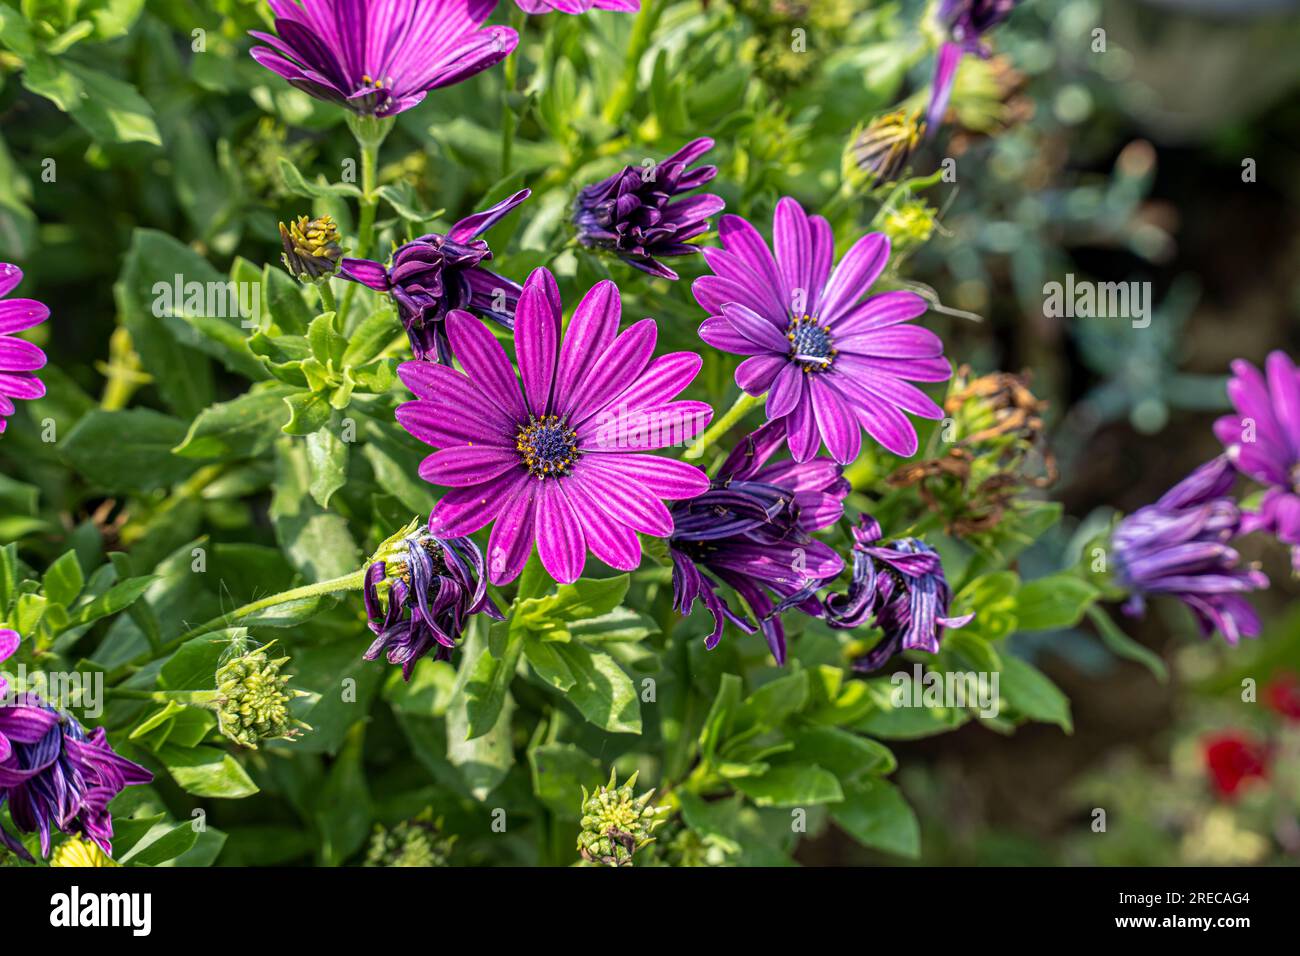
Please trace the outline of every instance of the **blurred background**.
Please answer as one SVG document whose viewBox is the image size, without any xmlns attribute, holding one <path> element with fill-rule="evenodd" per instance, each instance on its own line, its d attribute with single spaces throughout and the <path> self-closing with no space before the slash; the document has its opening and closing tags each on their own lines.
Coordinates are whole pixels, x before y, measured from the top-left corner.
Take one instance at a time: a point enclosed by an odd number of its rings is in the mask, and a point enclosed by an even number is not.
<svg viewBox="0 0 1300 956">
<path fill-rule="evenodd" d="M 936 195 L 940 216 L 934 237 L 909 255 L 906 275 L 932 287 L 951 314 L 939 321 L 950 355 L 978 370 L 1031 371 L 1034 393 L 1048 402 L 1047 427 L 1061 478 L 1043 494 L 1064 502 L 1067 521 L 1020 559 L 1024 569 L 1052 570 L 1114 514 L 1146 505 L 1219 449 L 1209 426 L 1227 406 L 1223 384 L 1232 358 L 1261 363 L 1270 349 L 1300 351 L 1300 4 L 1278 0 L 1030 0 L 991 38 L 992 58 L 966 57 L 953 98 L 953 122 L 913 159 L 920 174 L 955 156 L 959 179 Z M 1072 700 L 1075 733 L 1033 724 L 1005 737 L 972 723 L 949 735 L 895 744 L 901 784 L 921 818 L 924 864 L 1293 863 L 1300 859 L 1300 593 L 1280 546 L 1248 540 L 1245 556 L 1262 563 L 1275 585 L 1258 599 L 1266 634 L 1237 648 L 1199 638 L 1190 615 L 1172 602 L 1155 601 L 1147 618 L 1124 627 L 1167 665 L 1168 680 L 1109 653 L 1090 630 L 1015 637 Z M 21 263 L 29 278 L 21 293 L 47 301 L 55 318 L 44 327 L 50 393 L 0 446 L 0 473 L 18 466 L 50 493 L 43 505 L 71 529 L 102 508 L 34 437 L 42 411 L 152 401 L 115 331 L 115 285 L 135 227 L 158 228 L 186 240 L 224 270 L 234 257 L 277 261 L 276 221 L 301 211 L 275 171 L 282 155 L 303 168 L 335 168 L 350 146 L 336 115 L 273 80 L 247 58 L 246 29 L 260 25 L 254 0 L 153 0 L 128 34 L 77 47 L 77 56 L 130 82 L 152 108 L 163 147 L 131 138 L 132 98 L 83 107 L 76 122 L 16 82 L 8 53 L 0 60 L 0 259 Z M 923 103 L 932 59 L 918 24 L 923 4 L 856 0 L 695 0 L 673 4 L 665 30 L 720 17 L 728 58 L 729 68 L 690 92 L 694 131 L 718 138 L 719 189 L 732 207 L 764 208 L 787 192 L 814 206 L 834 192 L 850 130 L 900 102 Z M 496 114 L 496 78 L 484 75 L 403 116 L 381 176 L 422 209 L 470 210 L 494 184 L 489 169 L 497 141 L 465 118 Z M 1155 316 L 1144 330 L 1124 320 L 1048 318 L 1042 287 L 1069 274 L 1080 280 L 1150 282 Z M 560 233 L 567 197 L 534 205 L 516 264 Z M 855 850 L 833 831 L 799 851 L 804 863 L 896 862 Z M 544 128 L 524 127 L 517 149 L 531 183 L 557 164 Z M 684 281 L 660 302 L 645 292 L 659 315 L 677 316 L 685 343 L 699 318 Z M 629 146 L 687 137 L 655 101 Z M 0 542 L 18 538 L 28 519 L 0 484 Z M 785 37 L 806 24 L 814 56 L 790 56 Z M 569 43 L 582 26 L 561 17 L 548 42 Z M 110 146 L 87 134 L 97 123 L 128 131 Z M 743 125 L 726 119 L 742 95 L 751 114 Z M 195 28 L 213 56 L 190 55 Z"/>
</svg>

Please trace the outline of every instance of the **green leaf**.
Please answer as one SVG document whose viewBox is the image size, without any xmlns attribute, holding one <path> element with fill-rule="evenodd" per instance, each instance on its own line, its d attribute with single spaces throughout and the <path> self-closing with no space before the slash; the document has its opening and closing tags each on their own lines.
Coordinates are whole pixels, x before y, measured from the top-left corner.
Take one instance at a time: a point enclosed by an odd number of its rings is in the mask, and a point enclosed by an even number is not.
<svg viewBox="0 0 1300 956">
<path fill-rule="evenodd" d="M 565 743 L 553 743 L 532 747 L 528 752 L 533 788 L 537 797 L 555 815 L 566 820 L 580 819 L 583 786 L 592 791 L 605 782 L 606 773 L 601 762 L 573 744 Z"/>
<path fill-rule="evenodd" d="M 290 414 L 288 422 L 283 425 L 282 430 L 285 434 L 302 437 L 309 435 L 327 426 L 332 413 L 329 402 L 322 393 L 292 390 L 281 398 L 289 407 Z"/>
<path fill-rule="evenodd" d="M 156 574 L 126 579 L 112 586 L 108 591 L 76 609 L 68 624 L 69 628 L 78 627 L 122 611 L 134 603 L 157 578 Z"/>
<path fill-rule="evenodd" d="M 1068 733 L 1073 732 L 1069 701 L 1053 682 L 1031 665 L 1018 658 L 1008 655 L 1003 659 L 999 688 L 1000 695 L 1019 713 L 1038 721 L 1056 724 Z"/>
<path fill-rule="evenodd" d="M 642 728 L 639 697 L 631 680 L 614 659 L 607 654 L 576 644 L 554 644 L 556 651 L 576 681 L 566 695 L 566 699 L 573 703 L 588 721 L 610 732 L 640 734 Z"/>
<path fill-rule="evenodd" d="M 369 314 L 356 328 L 349 331 L 346 350 L 343 355 L 343 366 L 354 367 L 365 364 L 381 353 L 385 347 L 401 333 L 401 325 L 394 310 L 387 303 Z"/>
<path fill-rule="evenodd" d="M 701 754 L 706 763 L 711 762 L 730 732 L 736 710 L 739 706 L 742 683 L 740 676 L 729 673 L 722 673 L 720 680 L 719 687 L 705 720 L 700 737 Z"/>
<path fill-rule="evenodd" d="M 124 855 L 116 861 L 125 866 L 157 866 L 175 859 L 190 849 L 198 839 L 199 834 L 190 821 L 178 823 L 159 823 L 150 828 L 140 840 Z"/>
<path fill-rule="evenodd" d="M 849 787 L 842 802 L 831 807 L 830 813 L 833 820 L 856 841 L 865 846 L 913 859 L 918 858 L 920 851 L 920 828 L 914 813 L 897 788 L 885 780 L 871 779 Z"/>
<path fill-rule="evenodd" d="M 107 74 L 67 59 L 57 59 L 37 53 L 27 60 L 22 83 L 31 91 L 49 99 L 87 130 L 98 143 L 116 143 L 141 142 L 161 146 L 161 138 L 156 125 L 152 108 L 134 87 Z"/>
<path fill-rule="evenodd" d="M 184 790 L 196 796 L 231 799 L 239 799 L 257 794 L 258 788 L 237 761 L 224 750 L 209 746 L 182 748 L 165 744 L 157 753 L 176 783 Z"/>
<path fill-rule="evenodd" d="M 744 702 L 740 710 L 739 720 L 742 726 L 753 723 L 769 727 L 776 727 L 801 710 L 809 700 L 808 674 L 800 671 L 771 680 L 757 689 Z"/>
<path fill-rule="evenodd" d="M 340 515 L 326 512 L 309 496 L 310 470 L 302 444 L 285 439 L 277 445 L 277 478 L 273 488 L 270 514 L 275 526 L 277 539 L 294 566 L 310 580 L 325 580 L 343 575 L 357 568 L 360 558 L 358 548 L 348 529 L 347 520 Z"/>
<path fill-rule="evenodd" d="M 332 184 L 325 182 L 309 183 L 293 163 L 288 158 L 281 156 L 279 160 L 279 169 L 286 188 L 296 195 L 316 199 L 329 198 L 338 196 L 356 198 L 361 196 L 361 191 L 357 186 L 345 183 Z"/>
<path fill-rule="evenodd" d="M 291 386 L 276 384 L 257 388 L 233 400 L 208 407 L 194 420 L 184 439 L 174 450 L 175 454 L 188 458 L 225 460 L 253 457 L 268 449 L 275 441 L 286 418 L 285 400 L 296 392 Z"/>
<path fill-rule="evenodd" d="M 834 727 L 817 727 L 798 731 L 790 737 L 794 744 L 793 752 L 799 759 L 814 763 L 832 772 L 844 783 L 866 774 L 889 774 L 896 768 L 897 762 L 888 748 L 878 742 L 843 729 Z"/>
<path fill-rule="evenodd" d="M 309 490 L 314 500 L 323 508 L 328 508 L 330 497 L 346 483 L 349 446 L 339 438 L 332 423 L 309 435 L 306 440 L 308 465 L 310 470 Z"/>
<path fill-rule="evenodd" d="M 647 616 L 627 608 L 620 607 L 607 614 L 565 624 L 564 631 L 570 639 L 592 644 L 637 642 L 660 631 L 657 624 Z"/>
<path fill-rule="evenodd" d="M 622 603 L 630 583 L 630 575 L 623 574 L 609 579 L 581 578 L 573 583 L 559 586 L 554 595 L 522 601 L 515 613 L 526 627 L 541 629 L 550 621 L 579 621 L 610 613 Z"/>
<path fill-rule="evenodd" d="M 843 791 L 834 774 L 814 764 L 803 763 L 776 767 L 757 777 L 738 777 L 733 781 L 737 789 L 751 799 L 758 807 L 805 807 L 825 803 L 837 802 L 843 799 Z"/>
<path fill-rule="evenodd" d="M 151 374 L 160 393 L 172 409 L 189 419 L 213 402 L 212 366 L 206 356 L 178 342 L 168 329 L 162 317 L 168 314 L 184 315 L 184 283 L 225 283 L 223 277 L 202 257 L 167 234 L 154 230 L 136 229 L 121 275 L 114 289 L 124 323 L 146 370 Z M 180 302 L 176 302 L 178 276 L 182 284 Z M 179 437 L 166 446 L 173 447 Z"/>
<path fill-rule="evenodd" d="M 266 304 L 272 320 L 284 334 L 295 336 L 305 335 L 315 314 L 304 298 L 301 284 L 279 268 L 268 265 L 263 270 Z"/>
<path fill-rule="evenodd" d="M 1047 630 L 1071 627 L 1079 622 L 1089 606 L 1099 597 L 1100 592 L 1091 584 L 1068 573 L 1061 573 L 1024 583 L 1017 594 L 1016 615 L 1019 631 Z"/>
<path fill-rule="evenodd" d="M 168 658 L 159 671 L 158 687 L 169 690 L 206 690 L 215 688 L 215 674 L 220 665 L 222 655 L 229 649 L 231 641 L 246 636 L 246 628 L 239 627 L 198 636 L 184 643 Z"/>
<path fill-rule="evenodd" d="M 1104 644 L 1116 655 L 1142 664 L 1162 683 L 1167 683 L 1169 675 L 1168 668 L 1161 657 L 1126 634 L 1102 608 L 1094 605 L 1088 609 L 1088 616 L 1093 622 Z"/>
<path fill-rule="evenodd" d="M 51 563 L 42 578 L 42 591 L 49 601 L 66 607 L 70 606 L 81 592 L 85 582 L 81 567 L 75 551 L 68 551 Z"/>
<path fill-rule="evenodd" d="M 492 623 L 489 642 L 472 662 L 462 665 L 470 668 L 465 688 L 469 739 L 479 737 L 491 731 L 496 724 L 520 655 L 524 646 L 524 631 L 503 621 Z M 494 656 L 492 648 L 500 644 L 500 656 Z"/>
<path fill-rule="evenodd" d="M 576 679 L 556 649 L 554 645 L 530 636 L 524 643 L 524 654 L 528 662 L 541 680 L 563 693 L 568 691 L 576 684 Z"/>
<path fill-rule="evenodd" d="M 171 450 L 186 437 L 186 424 L 178 419 L 147 409 L 133 409 L 122 411 L 95 410 L 84 416 L 60 443 L 61 454 L 70 466 L 94 484 L 109 491 L 145 492 L 167 487 L 186 478 L 199 467 L 198 463 L 175 456 Z"/>
<path fill-rule="evenodd" d="M 363 766 L 364 722 L 358 722 L 348 733 L 346 742 L 332 765 L 324 786 L 319 795 L 315 817 L 321 836 L 319 851 L 321 861 L 328 866 L 339 866 L 362 846 L 369 833 L 371 816 L 370 797 Z"/>
</svg>

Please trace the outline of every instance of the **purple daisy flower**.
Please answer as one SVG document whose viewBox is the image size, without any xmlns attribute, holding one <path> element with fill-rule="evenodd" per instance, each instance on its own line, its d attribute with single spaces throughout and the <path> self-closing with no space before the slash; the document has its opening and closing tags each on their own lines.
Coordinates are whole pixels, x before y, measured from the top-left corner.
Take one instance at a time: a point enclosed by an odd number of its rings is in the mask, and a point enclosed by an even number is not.
<svg viewBox="0 0 1300 956">
<path fill-rule="evenodd" d="M 515 0 L 519 9 L 528 14 L 544 14 L 552 11 L 568 14 L 582 14 L 594 9 L 622 12 L 638 12 L 640 8 L 640 0 Z"/>
<path fill-rule="evenodd" d="M 926 312 L 926 301 L 913 292 L 890 291 L 859 301 L 888 264 L 889 240 L 878 232 L 862 237 L 831 271 L 834 242 L 828 222 L 820 216 L 809 217 L 795 200 L 784 197 L 777 205 L 774 224 L 775 256 L 756 229 L 741 217 L 727 215 L 720 220 L 721 249 L 705 248 L 703 253 L 714 275 L 700 277 L 693 285 L 694 297 L 712 315 L 698 328 L 701 339 L 722 351 L 749 356 L 736 369 L 735 382 L 750 395 L 767 394 L 766 410 L 769 420 L 786 419 L 789 446 L 796 461 L 811 460 L 823 442 L 835 460 L 846 465 L 859 457 L 862 428 L 889 451 L 908 458 L 918 450 L 917 434 L 904 412 L 931 419 L 943 418 L 941 407 L 906 380 L 936 382 L 952 377 L 940 338 L 928 329 L 904 324 Z"/>
<path fill-rule="evenodd" d="M 479 237 L 532 194 L 525 188 L 486 210 L 460 220 L 445 235 L 429 233 L 403 245 L 394 252 L 389 268 L 367 259 L 343 259 L 340 276 L 393 296 L 415 358 L 450 364 L 452 355 L 444 326 L 446 315 L 453 310 L 468 310 L 512 328 L 521 286 L 481 266 L 493 256 L 486 242 Z"/>
<path fill-rule="evenodd" d="M 882 639 L 853 665 L 855 670 L 869 672 L 880 669 L 893 655 L 912 648 L 937 653 L 946 628 L 960 628 L 974 618 L 973 614 L 954 617 L 947 615 L 953 596 L 937 552 L 917 538 L 902 538 L 887 544 L 877 544 L 883 536 L 879 523 L 864 513 L 853 531 L 853 571 L 847 594 L 831 594 L 824 600 L 827 624 L 836 629 L 850 629 L 872 624 L 884 631 Z"/>
<path fill-rule="evenodd" d="M 487 595 L 484 560 L 480 549 L 468 538 L 438 538 L 423 530 L 404 538 L 405 555 L 371 563 L 365 579 L 364 598 L 370 628 L 377 636 L 363 657 L 373 661 L 385 652 L 390 663 L 402 665 L 403 676 L 408 682 L 416 662 L 432 650 L 436 660 L 449 660 L 470 615 L 484 613 L 494 620 L 503 620 L 503 615 Z M 388 584 L 386 609 L 379 592 L 381 581 Z"/>
<path fill-rule="evenodd" d="M 1242 530 L 1242 514 L 1229 494 L 1236 477 L 1227 458 L 1222 456 L 1198 468 L 1156 502 L 1133 513 L 1119 522 L 1113 536 L 1119 582 L 1133 591 L 1124 611 L 1134 617 L 1143 613 L 1147 595 L 1168 593 L 1190 607 L 1206 637 L 1217 630 L 1234 646 L 1242 635 L 1254 636 L 1259 633 L 1260 619 L 1241 593 L 1269 587 L 1268 577 L 1254 567 L 1239 568 L 1240 554 L 1227 543 Z"/>
<path fill-rule="evenodd" d="M 941 0 L 937 17 L 951 39 L 941 45 L 937 59 L 926 123 L 930 136 L 937 130 L 947 110 L 957 69 L 963 54 L 972 53 L 986 59 L 991 53 L 982 40 L 983 35 L 1008 19 L 1019 0 Z"/>
<path fill-rule="evenodd" d="M 388 117 L 418 105 L 430 90 L 458 83 L 498 63 L 513 51 L 519 40 L 515 31 L 506 27 L 479 28 L 494 10 L 497 0 L 301 0 L 267 0 L 275 16 L 275 35 L 253 30 L 251 35 L 269 45 L 254 47 L 250 53 L 256 61 L 315 98 L 343 105 L 358 114 Z"/>
<path fill-rule="evenodd" d="M 1268 487 L 1257 512 L 1244 515 L 1241 531 L 1265 530 L 1292 547 L 1292 565 L 1300 574 L 1300 371 L 1285 353 L 1276 350 L 1267 357 L 1265 375 L 1247 361 L 1237 360 L 1232 365 L 1234 376 L 1228 383 L 1228 394 L 1238 414 L 1217 419 L 1214 432 L 1226 448 L 1228 457 L 1238 471 Z"/>
<path fill-rule="evenodd" d="M 5 431 L 8 416 L 15 412 L 14 399 L 39 399 L 45 395 L 45 388 L 42 382 L 34 373 L 46 365 L 46 356 L 40 348 L 11 334 L 31 328 L 45 321 L 50 313 L 45 305 L 32 299 L 2 299 L 22 281 L 23 273 L 17 266 L 0 262 L 0 309 L 0 434 Z"/>
<path fill-rule="evenodd" d="M 690 142 L 655 167 L 629 166 L 599 183 L 582 188 L 575 204 L 574 221 L 580 242 L 590 247 L 608 250 L 632 266 L 650 274 L 672 280 L 679 278 L 676 272 L 659 262 L 658 258 L 698 254 L 701 248 L 688 242 L 709 230 L 709 220 L 726 206 L 719 196 L 704 194 L 678 199 L 682 194 L 701 187 L 716 176 L 716 166 L 689 167 L 715 145 L 712 139 L 700 138 Z"/>
<path fill-rule="evenodd" d="M 42 855 L 48 856 L 51 846 L 51 827 L 85 836 L 111 855 L 112 823 L 107 804 L 128 785 L 149 783 L 153 774 L 113 752 L 101 727 L 88 734 L 72 716 L 63 714 L 29 693 L 18 703 L 10 702 L 8 684 L 0 677 L 0 808 L 7 804 L 13 824 L 22 832 L 39 832 Z M 0 629 L 0 662 L 15 653 L 20 639 L 15 631 Z M 0 826 L 0 842 L 28 862 L 33 859 L 21 842 Z"/>
<path fill-rule="evenodd" d="M 397 408 L 397 420 L 409 433 L 440 450 L 423 460 L 418 473 L 425 481 L 450 487 L 430 515 L 429 532 L 443 537 L 468 535 L 495 520 L 489 541 L 489 577 L 493 584 L 508 583 L 520 574 L 536 542 L 543 566 L 555 580 L 568 584 L 580 577 L 588 550 L 614 569 L 631 570 L 639 566 L 641 551 L 636 532 L 666 538 L 673 530 L 672 516 L 661 499 L 687 499 L 708 490 L 708 477 L 699 469 L 676 460 L 639 453 L 688 441 L 707 425 L 712 410 L 702 402 L 672 401 L 696 376 L 703 360 L 694 353 L 675 353 L 652 359 L 658 328 L 647 318 L 618 334 L 621 306 L 618 288 L 609 280 L 596 284 L 578 304 L 561 343 L 562 304 L 554 277 L 543 267 L 530 274 L 518 303 L 515 341 L 522 388 L 503 347 L 483 324 L 464 311 L 449 313 L 445 327 L 463 372 L 433 363 L 405 362 L 398 375 L 418 398 Z"/>
<path fill-rule="evenodd" d="M 704 642 L 710 650 L 719 643 L 727 619 L 749 634 L 758 629 L 742 614 L 735 613 L 717 593 L 714 578 L 732 587 L 761 621 L 761 628 L 778 665 L 786 660 L 785 632 L 768 591 L 784 601 L 798 595 L 791 605 L 813 616 L 822 616 L 822 604 L 807 589 L 809 585 L 840 574 L 844 561 L 830 547 L 811 538 L 810 533 L 834 524 L 842 517 L 843 500 L 851 488 L 836 463 L 823 457 L 802 463 L 791 461 L 766 464 L 785 439 L 785 425 L 771 421 L 738 444 L 703 495 L 674 504 L 671 511 L 675 528 L 668 544 L 673 561 L 674 609 L 687 616 L 698 599 L 713 617 L 714 627 Z"/>
</svg>

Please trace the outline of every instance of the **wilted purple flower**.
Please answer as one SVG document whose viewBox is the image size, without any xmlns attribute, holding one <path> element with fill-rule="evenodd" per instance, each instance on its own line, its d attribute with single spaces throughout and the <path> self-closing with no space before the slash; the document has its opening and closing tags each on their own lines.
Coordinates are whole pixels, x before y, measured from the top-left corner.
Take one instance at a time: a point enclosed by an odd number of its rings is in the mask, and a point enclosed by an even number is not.
<svg viewBox="0 0 1300 956">
<path fill-rule="evenodd" d="M 49 315 L 48 307 L 34 300 L 20 298 L 0 301 L 0 432 L 5 432 L 8 416 L 15 412 L 14 399 L 38 399 L 45 395 L 45 386 L 34 373 L 46 365 L 46 357 L 42 350 L 31 343 L 11 335 L 42 323 Z M 21 282 L 23 274 L 19 267 L 6 263 L 0 263 L 0 300 L 10 292 Z"/>
<path fill-rule="evenodd" d="M 574 218 L 579 240 L 586 246 L 608 250 L 639 270 L 671 280 L 679 278 L 676 272 L 659 262 L 658 258 L 692 255 L 701 249 L 688 241 L 708 231 L 710 218 L 723 209 L 726 203 L 718 196 L 703 194 L 681 199 L 676 198 L 709 182 L 717 175 L 715 165 L 687 169 L 713 147 L 714 140 L 702 138 L 692 141 L 656 166 L 628 166 L 601 182 L 582 188 L 575 205 Z"/>
<path fill-rule="evenodd" d="M 417 661 L 432 650 L 436 660 L 449 660 L 470 617 L 480 612 L 497 621 L 504 617 L 486 592 L 485 566 L 481 551 L 470 538 L 441 538 L 421 530 L 404 538 L 400 550 L 386 560 L 377 560 L 368 567 L 363 593 L 370 628 L 377 636 L 363 657 L 373 661 L 385 652 L 390 663 L 401 665 L 404 678 L 408 680 Z M 379 594 L 379 584 L 388 581 L 387 606 Z"/>
<path fill-rule="evenodd" d="M 561 345 L 562 304 L 554 277 L 543 267 L 531 273 L 519 299 L 515 343 L 523 390 L 503 347 L 481 322 L 464 312 L 451 312 L 445 325 L 463 372 L 433 363 L 405 362 L 398 375 L 418 398 L 397 408 L 397 421 L 416 438 L 441 449 L 422 461 L 419 476 L 432 483 L 451 487 L 430 514 L 430 532 L 442 536 L 468 535 L 495 520 L 489 541 L 490 580 L 496 585 L 511 581 L 522 571 L 536 541 L 542 565 L 555 580 L 569 584 L 581 575 L 588 549 L 609 566 L 628 571 L 639 566 L 641 549 L 636 532 L 665 538 L 674 530 L 671 515 L 661 499 L 688 499 L 708 489 L 708 477 L 699 469 L 677 460 L 637 453 L 688 441 L 707 425 L 712 410 L 703 402 L 671 401 L 696 375 L 703 361 L 694 353 L 675 353 L 651 360 L 658 331 L 653 319 L 644 319 L 618 334 L 621 308 L 618 288 L 609 280 L 596 284 L 577 306 Z"/>
<path fill-rule="evenodd" d="M 928 135 L 933 135 L 938 128 L 946 112 L 958 66 L 964 53 L 972 53 L 986 59 L 991 53 L 982 40 L 983 35 L 1007 19 L 1020 0 L 942 0 L 937 16 L 950 38 L 942 44 L 938 55 L 927 114 Z"/>
<path fill-rule="evenodd" d="M 39 832 L 42 856 L 50 854 L 52 825 L 67 834 L 79 833 L 97 844 L 107 853 L 111 853 L 112 821 L 106 806 L 128 785 L 149 783 L 152 773 L 115 753 L 108 744 L 103 727 L 88 734 L 74 718 L 53 708 L 30 693 L 11 703 L 7 683 L 0 677 L 0 808 L 7 804 L 13 824 L 21 832 Z M 10 657 L 18 648 L 19 636 L 12 630 L 0 629 L 0 663 Z M 21 841 L 0 826 L 0 842 L 27 861 L 32 859 Z"/>
<path fill-rule="evenodd" d="M 675 529 L 668 543 L 673 561 L 674 607 L 682 616 L 688 614 L 698 599 L 714 618 L 714 628 L 704 642 L 710 650 L 719 643 L 727 619 L 749 634 L 758 629 L 742 614 L 736 612 L 717 594 L 715 578 L 733 588 L 759 619 L 762 630 L 777 664 L 785 664 L 785 630 L 768 591 L 784 600 L 798 596 L 790 605 L 811 615 L 822 616 L 822 606 L 807 586 L 839 574 L 844 562 L 831 548 L 809 535 L 840 520 L 849 486 L 836 463 L 823 457 L 802 463 L 786 460 L 768 466 L 767 461 L 785 440 L 783 422 L 769 422 L 737 445 L 705 493 L 676 503 L 671 510 Z"/>
<path fill-rule="evenodd" d="M 1292 547 L 1292 565 L 1300 574 L 1300 372 L 1286 353 L 1275 351 L 1267 357 L 1265 375 L 1249 362 L 1240 359 L 1231 364 L 1235 376 L 1228 382 L 1228 394 L 1238 414 L 1222 417 L 1215 424 L 1216 435 L 1226 447 L 1228 457 L 1237 470 L 1268 487 L 1256 512 L 1243 516 L 1241 533 L 1264 529 Z"/>
<path fill-rule="evenodd" d="M 830 627 L 843 630 L 873 624 L 884 632 L 881 640 L 868 653 L 854 662 L 854 669 L 868 673 L 881 667 L 895 654 L 912 648 L 937 653 L 945 628 L 961 628 L 974 617 L 973 613 L 956 617 L 947 615 L 953 596 L 937 552 L 917 538 L 902 538 L 887 544 L 876 544 L 883 537 L 879 523 L 864 513 L 853 533 L 853 567 L 850 585 L 846 594 L 831 594 L 825 599 L 826 619 Z"/>
<path fill-rule="evenodd" d="M 519 9 L 528 14 L 544 14 L 552 11 L 568 14 L 582 14 L 594 9 L 622 12 L 638 12 L 640 8 L 640 0 L 515 0 Z"/>
<path fill-rule="evenodd" d="M 522 287 L 480 265 L 493 257 L 485 240 L 477 238 L 531 195 L 525 188 L 486 210 L 460 220 L 445 235 L 429 233 L 403 245 L 394 252 L 389 268 L 367 259 L 343 259 L 340 276 L 392 295 L 416 360 L 436 360 L 449 365 L 452 357 L 444 325 L 446 314 L 454 309 L 467 310 L 494 320 L 508 328 L 514 328 L 514 313 Z"/>
<path fill-rule="evenodd" d="M 385 118 L 419 105 L 429 90 L 456 84 L 498 63 L 513 51 L 519 39 L 514 29 L 497 26 L 478 29 L 493 11 L 497 0 L 301 0 L 267 0 L 275 16 L 275 34 L 254 31 L 250 34 L 270 46 L 252 48 L 252 58 L 313 97 L 342 105 L 359 114 Z"/>
<path fill-rule="evenodd" d="M 1227 542 L 1242 530 L 1241 511 L 1228 494 L 1236 477 L 1226 457 L 1219 457 L 1197 469 L 1152 505 L 1142 508 L 1120 521 L 1113 535 L 1118 581 L 1133 592 L 1124 610 L 1131 615 L 1143 614 L 1147 595 L 1168 593 L 1190 607 L 1206 637 L 1218 630 L 1230 644 L 1236 645 L 1242 635 L 1257 636 L 1261 621 L 1241 593 L 1268 587 L 1269 580 L 1259 569 L 1238 567 L 1240 556 Z"/>
<path fill-rule="evenodd" d="M 767 418 L 786 420 L 790 450 L 798 462 L 813 458 L 823 441 L 834 460 L 846 464 L 858 458 L 862 428 L 892 453 L 911 457 L 919 447 L 916 432 L 904 412 L 932 419 L 943 418 L 942 409 L 919 389 L 905 381 L 946 381 L 952 374 L 939 337 L 927 329 L 903 324 L 927 311 L 926 301 L 913 292 L 890 291 L 859 301 L 887 265 L 891 245 L 885 235 L 875 232 L 860 239 L 831 271 L 834 243 L 829 224 L 820 216 L 808 217 L 796 201 L 784 197 L 777 205 L 774 225 L 775 257 L 757 230 L 741 217 L 727 215 L 720 220 L 721 249 L 704 248 L 704 255 L 714 275 L 700 277 L 693 285 L 694 297 L 712 315 L 698 329 L 702 340 L 723 351 L 750 356 L 736 369 L 736 383 L 752 396 L 767 393 Z"/>
</svg>

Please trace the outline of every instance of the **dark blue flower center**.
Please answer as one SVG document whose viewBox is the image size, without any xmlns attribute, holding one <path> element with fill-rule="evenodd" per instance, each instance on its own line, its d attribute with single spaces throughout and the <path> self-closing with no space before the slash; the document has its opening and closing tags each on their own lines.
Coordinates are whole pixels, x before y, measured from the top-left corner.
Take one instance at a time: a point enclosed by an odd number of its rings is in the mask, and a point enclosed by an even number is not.
<svg viewBox="0 0 1300 956">
<path fill-rule="evenodd" d="M 787 329 L 787 338 L 790 343 L 789 358 L 802 366 L 805 372 L 819 372 L 830 368 L 837 353 L 829 329 L 819 324 L 816 318 L 808 315 L 802 315 L 792 320 Z"/>
<path fill-rule="evenodd" d="M 558 477 L 568 474 L 579 457 L 576 432 L 563 420 L 554 414 L 540 417 L 531 416 L 527 425 L 522 426 L 518 432 L 516 446 L 529 473 L 537 478 Z"/>
</svg>

